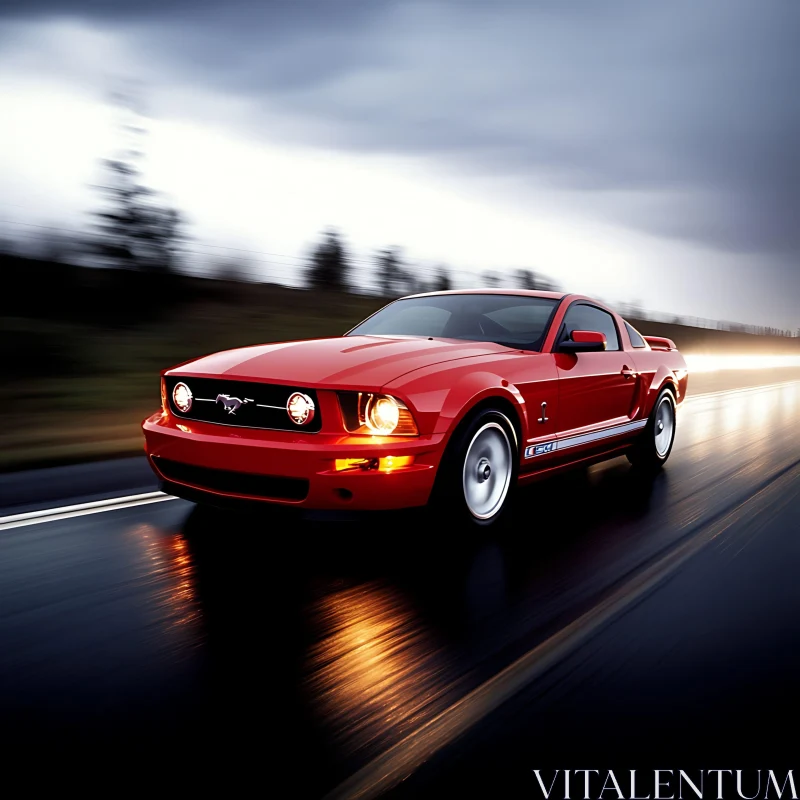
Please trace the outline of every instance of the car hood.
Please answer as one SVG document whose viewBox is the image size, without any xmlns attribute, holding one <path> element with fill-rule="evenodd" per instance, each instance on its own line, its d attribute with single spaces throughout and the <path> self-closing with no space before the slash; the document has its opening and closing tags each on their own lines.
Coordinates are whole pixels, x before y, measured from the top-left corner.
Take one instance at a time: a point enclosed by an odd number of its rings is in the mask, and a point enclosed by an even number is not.
<svg viewBox="0 0 800 800">
<path fill-rule="evenodd" d="M 220 376 L 232 379 L 282 383 L 306 387 L 379 389 L 387 383 L 411 371 L 434 364 L 470 357 L 516 352 L 500 344 L 457 340 L 414 337 L 352 336 L 259 345 L 215 353 L 181 365 L 167 374 L 202 377 Z"/>
</svg>

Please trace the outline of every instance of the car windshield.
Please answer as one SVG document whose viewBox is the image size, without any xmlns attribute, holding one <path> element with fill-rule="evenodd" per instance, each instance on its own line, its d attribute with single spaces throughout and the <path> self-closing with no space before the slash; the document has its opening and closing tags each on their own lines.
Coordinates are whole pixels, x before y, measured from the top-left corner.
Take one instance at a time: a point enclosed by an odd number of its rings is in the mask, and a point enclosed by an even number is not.
<svg viewBox="0 0 800 800">
<path fill-rule="evenodd" d="M 510 347 L 531 350 L 540 350 L 547 327 L 558 300 L 533 296 L 490 294 L 444 294 L 397 300 L 382 309 L 350 331 L 346 335 L 393 335 L 444 338 L 492 342 Z"/>
</svg>

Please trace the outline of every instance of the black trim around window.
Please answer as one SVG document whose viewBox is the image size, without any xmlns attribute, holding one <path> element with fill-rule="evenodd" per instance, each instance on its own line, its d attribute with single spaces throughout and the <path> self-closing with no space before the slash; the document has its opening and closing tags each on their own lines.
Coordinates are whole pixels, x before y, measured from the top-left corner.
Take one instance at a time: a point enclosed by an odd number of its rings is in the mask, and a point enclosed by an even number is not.
<svg viewBox="0 0 800 800">
<path fill-rule="evenodd" d="M 627 320 L 623 320 L 626 327 L 626 331 L 631 345 L 634 349 L 646 349 L 648 346 L 642 334 L 630 324 Z M 631 331 L 638 336 L 642 343 L 640 344 L 635 344 L 631 336 Z"/>
<path fill-rule="evenodd" d="M 558 352 L 558 349 L 562 342 L 566 340 L 565 336 L 566 332 L 566 326 L 565 322 L 567 315 L 573 306 L 587 306 L 593 308 L 610 316 L 616 332 L 618 347 L 614 349 L 608 349 L 603 352 L 622 352 L 623 350 L 621 333 L 614 314 L 608 310 L 600 307 L 594 303 L 583 300 L 576 300 L 569 304 L 564 314 L 559 332 L 554 342 L 553 352 Z"/>
</svg>

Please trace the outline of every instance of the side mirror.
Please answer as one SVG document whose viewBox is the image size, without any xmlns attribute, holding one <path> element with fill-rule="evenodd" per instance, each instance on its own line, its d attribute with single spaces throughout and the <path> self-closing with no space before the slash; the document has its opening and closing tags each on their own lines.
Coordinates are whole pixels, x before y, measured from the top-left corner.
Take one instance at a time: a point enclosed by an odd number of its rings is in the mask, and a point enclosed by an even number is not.
<svg viewBox="0 0 800 800">
<path fill-rule="evenodd" d="M 608 343 L 604 333 L 596 331 L 584 331 L 576 330 L 571 333 L 571 338 L 562 342 L 558 348 L 560 352 L 580 353 L 581 352 L 595 352 L 604 351 Z"/>
</svg>

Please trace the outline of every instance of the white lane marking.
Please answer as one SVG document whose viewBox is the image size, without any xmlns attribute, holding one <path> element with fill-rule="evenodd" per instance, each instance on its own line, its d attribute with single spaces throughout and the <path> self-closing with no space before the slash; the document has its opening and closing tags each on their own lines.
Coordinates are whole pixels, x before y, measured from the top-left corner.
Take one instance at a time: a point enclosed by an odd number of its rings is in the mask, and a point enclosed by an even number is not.
<svg viewBox="0 0 800 800">
<path fill-rule="evenodd" d="M 0 531 L 34 524 L 66 519 L 74 517 L 177 499 L 178 498 L 157 491 L 135 495 L 112 498 L 96 501 L 0 517 Z"/>
</svg>

